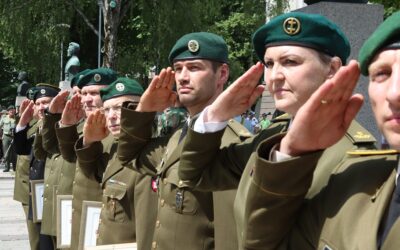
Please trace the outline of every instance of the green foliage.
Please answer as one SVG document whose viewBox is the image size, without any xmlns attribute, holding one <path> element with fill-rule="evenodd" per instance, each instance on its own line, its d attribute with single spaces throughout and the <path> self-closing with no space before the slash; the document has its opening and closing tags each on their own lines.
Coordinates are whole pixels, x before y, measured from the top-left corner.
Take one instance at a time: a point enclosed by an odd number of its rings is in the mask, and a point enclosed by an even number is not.
<svg viewBox="0 0 400 250">
<path fill-rule="evenodd" d="M 375 3 L 381 4 L 384 6 L 385 10 L 385 18 L 389 16 L 395 12 L 400 10 L 400 1 L 398 0 L 370 0 L 370 2 Z"/>
</svg>

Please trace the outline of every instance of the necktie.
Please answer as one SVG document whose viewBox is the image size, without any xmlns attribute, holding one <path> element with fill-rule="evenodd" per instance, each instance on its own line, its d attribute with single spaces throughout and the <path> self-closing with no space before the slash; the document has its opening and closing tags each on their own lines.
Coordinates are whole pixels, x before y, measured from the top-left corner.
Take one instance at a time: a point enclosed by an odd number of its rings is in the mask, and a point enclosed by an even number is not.
<svg viewBox="0 0 400 250">
<path fill-rule="evenodd" d="M 389 210 L 381 237 L 380 242 L 380 246 L 382 246 L 391 228 L 398 218 L 400 214 L 400 175 L 398 178 L 397 176 L 397 181 L 395 189 L 393 193 L 389 208 Z"/>
<path fill-rule="evenodd" d="M 188 122 L 186 121 L 182 128 L 180 137 L 179 138 L 178 144 L 181 142 L 186 135 L 188 130 Z"/>
</svg>

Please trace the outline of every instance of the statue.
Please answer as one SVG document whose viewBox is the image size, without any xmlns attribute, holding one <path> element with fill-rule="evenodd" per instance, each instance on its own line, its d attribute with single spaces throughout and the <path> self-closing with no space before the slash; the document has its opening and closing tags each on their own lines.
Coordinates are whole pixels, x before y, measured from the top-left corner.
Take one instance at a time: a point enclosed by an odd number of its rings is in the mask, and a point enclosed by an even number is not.
<svg viewBox="0 0 400 250">
<path fill-rule="evenodd" d="M 22 71 L 20 72 L 19 73 L 17 79 L 21 82 L 18 87 L 17 90 L 17 95 L 20 96 L 25 96 L 28 89 L 31 87 L 29 82 L 27 80 L 27 73 L 23 71 Z"/>
<path fill-rule="evenodd" d="M 78 43 L 72 42 L 68 44 L 70 45 L 69 46 L 67 52 L 67 56 L 70 57 L 71 57 L 67 62 L 65 68 L 65 81 L 66 81 L 70 82 L 76 73 L 77 74 L 80 70 L 80 62 L 78 56 L 80 50 L 80 46 Z"/>
</svg>

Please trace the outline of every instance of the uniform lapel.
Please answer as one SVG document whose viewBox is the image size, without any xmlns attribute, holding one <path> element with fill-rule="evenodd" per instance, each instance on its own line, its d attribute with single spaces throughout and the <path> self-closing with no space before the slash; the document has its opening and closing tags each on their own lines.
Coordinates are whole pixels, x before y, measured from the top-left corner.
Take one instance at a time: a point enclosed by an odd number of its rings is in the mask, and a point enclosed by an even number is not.
<svg viewBox="0 0 400 250">
<path fill-rule="evenodd" d="M 165 171 L 171 166 L 179 160 L 182 150 L 184 144 L 185 138 L 179 144 L 179 138 L 182 132 L 182 129 L 180 129 L 171 137 L 167 146 L 167 150 L 162 160 L 163 163 L 160 169 L 160 173 Z"/>
<path fill-rule="evenodd" d="M 107 181 L 118 172 L 123 168 L 122 164 L 118 161 L 116 151 L 118 143 L 118 141 L 115 141 L 111 147 L 110 154 L 110 156 L 112 156 L 108 161 L 108 163 L 105 171 L 104 174 L 102 182 L 102 186 L 104 186 Z"/>
<path fill-rule="evenodd" d="M 371 214 L 364 217 L 369 218 L 369 225 L 366 225 L 365 230 L 366 235 L 373 233 L 372 237 L 368 237 L 369 241 L 365 241 L 366 244 L 364 249 L 375 249 L 378 244 L 378 236 L 379 230 L 381 223 L 385 218 L 387 208 L 389 205 L 393 191 L 395 182 L 396 171 L 394 169 L 389 177 L 377 191 L 370 198 L 372 204 L 370 204 L 376 208 L 367 210 L 367 213 Z"/>
</svg>

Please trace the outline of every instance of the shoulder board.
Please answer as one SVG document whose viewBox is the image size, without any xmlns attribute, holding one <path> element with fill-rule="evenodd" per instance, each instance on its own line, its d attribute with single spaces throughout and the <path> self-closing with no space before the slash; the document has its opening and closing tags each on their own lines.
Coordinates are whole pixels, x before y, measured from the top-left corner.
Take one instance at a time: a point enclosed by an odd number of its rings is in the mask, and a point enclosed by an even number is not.
<svg viewBox="0 0 400 250">
<path fill-rule="evenodd" d="M 373 144 L 376 143 L 376 140 L 374 136 L 367 130 L 358 123 L 359 122 L 353 121 L 350 126 L 346 133 L 346 137 L 347 137 L 354 143 L 352 144 L 365 143 L 369 143 Z"/>
<path fill-rule="evenodd" d="M 233 132 L 242 139 L 245 139 L 251 137 L 252 135 L 244 126 L 235 120 L 234 119 L 230 119 L 228 122 L 227 126 L 230 127 Z"/>
<path fill-rule="evenodd" d="M 349 155 L 358 156 L 364 156 L 381 155 L 388 155 L 399 154 L 400 152 L 400 151 L 392 149 L 387 149 L 389 150 L 353 150 L 347 151 L 348 156 Z"/>
<path fill-rule="evenodd" d="M 277 117 L 276 117 L 270 121 L 273 122 L 271 123 L 286 121 L 290 121 L 292 119 L 292 115 L 291 115 L 287 113 L 281 115 Z"/>
</svg>

